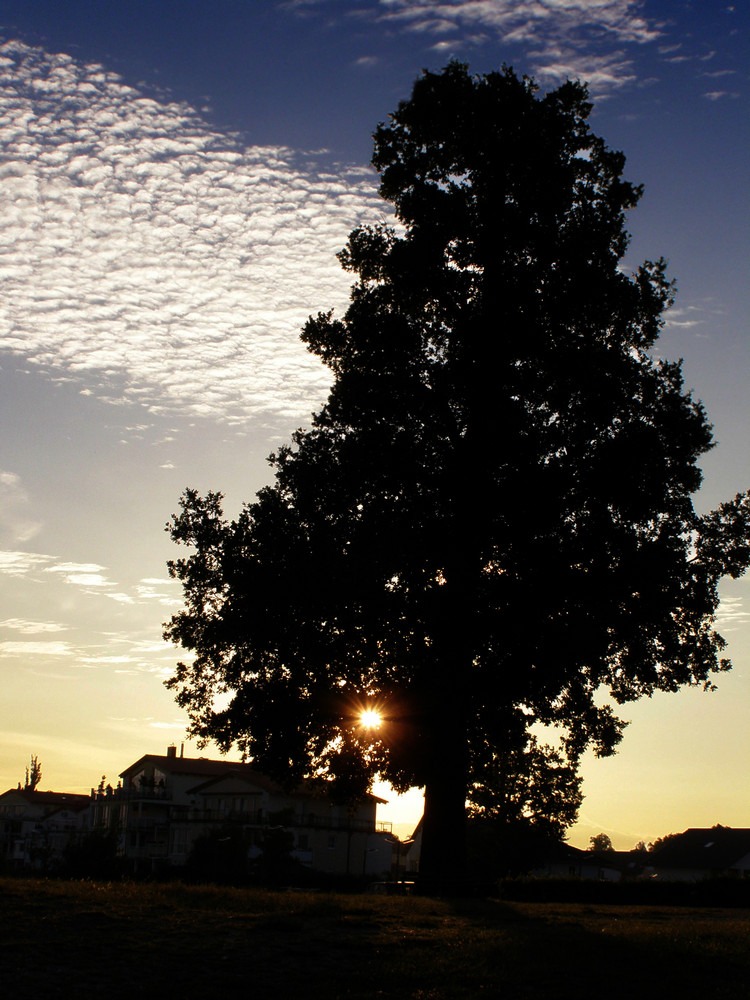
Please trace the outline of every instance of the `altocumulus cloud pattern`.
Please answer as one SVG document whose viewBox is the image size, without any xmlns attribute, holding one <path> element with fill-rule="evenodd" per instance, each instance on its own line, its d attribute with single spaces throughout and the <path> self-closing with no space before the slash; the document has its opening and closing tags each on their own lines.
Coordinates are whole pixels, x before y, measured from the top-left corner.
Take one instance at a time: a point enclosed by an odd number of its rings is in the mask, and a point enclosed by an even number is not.
<svg viewBox="0 0 750 1000">
<path fill-rule="evenodd" d="M 70 57 L 11 41 L 0 45 L 0 333 L 6 351 L 111 401 L 138 401 L 155 413 L 192 412 L 238 425 L 251 417 L 272 423 L 298 418 L 323 400 L 329 379 L 317 361 L 309 357 L 297 337 L 307 315 L 346 302 L 349 281 L 335 258 L 353 225 L 383 217 L 383 204 L 376 196 L 374 174 L 362 168 L 325 168 L 323 157 L 279 147 L 245 147 L 236 136 L 217 135 L 190 106 L 149 100 L 98 64 L 81 65 Z"/>
</svg>

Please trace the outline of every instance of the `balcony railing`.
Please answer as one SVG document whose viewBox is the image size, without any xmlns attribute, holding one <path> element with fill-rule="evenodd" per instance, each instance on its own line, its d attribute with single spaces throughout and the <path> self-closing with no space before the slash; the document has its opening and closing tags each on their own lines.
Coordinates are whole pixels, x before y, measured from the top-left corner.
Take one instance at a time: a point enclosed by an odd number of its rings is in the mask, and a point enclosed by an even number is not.
<svg viewBox="0 0 750 1000">
<path fill-rule="evenodd" d="M 130 786 L 114 788 L 110 787 L 103 789 L 92 789 L 91 795 L 93 800 L 97 802 L 105 802 L 118 801 L 116 802 L 145 800 L 172 801 L 172 796 L 165 786 Z"/>
<path fill-rule="evenodd" d="M 271 826 L 293 829 L 323 829 L 337 831 L 361 833 L 392 832 L 392 824 L 388 822 L 374 822 L 369 819 L 311 814 L 287 814 L 281 815 L 265 812 L 228 811 L 215 809 L 190 809 L 186 816 L 174 816 L 172 822 L 206 823 L 219 824 L 229 823 L 262 829 Z"/>
</svg>

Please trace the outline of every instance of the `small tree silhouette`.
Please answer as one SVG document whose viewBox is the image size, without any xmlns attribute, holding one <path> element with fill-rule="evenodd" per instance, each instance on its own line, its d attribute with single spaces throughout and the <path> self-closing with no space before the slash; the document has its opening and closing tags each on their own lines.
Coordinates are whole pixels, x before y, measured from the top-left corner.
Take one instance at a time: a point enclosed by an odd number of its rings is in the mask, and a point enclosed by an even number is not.
<svg viewBox="0 0 750 1000">
<path fill-rule="evenodd" d="M 600 833 L 590 838 L 590 851 L 613 851 L 614 849 L 611 839 L 606 833 Z"/>
<path fill-rule="evenodd" d="M 42 773 L 42 768 L 37 755 L 31 755 L 30 761 L 30 765 L 26 767 L 24 789 L 30 791 L 34 791 L 41 781 Z"/>
</svg>

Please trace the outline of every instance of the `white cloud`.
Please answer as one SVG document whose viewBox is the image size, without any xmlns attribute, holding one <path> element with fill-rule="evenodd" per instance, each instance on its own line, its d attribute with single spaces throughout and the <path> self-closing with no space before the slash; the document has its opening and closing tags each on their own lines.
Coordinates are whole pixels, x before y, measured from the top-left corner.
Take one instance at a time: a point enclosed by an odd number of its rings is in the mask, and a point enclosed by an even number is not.
<svg viewBox="0 0 750 1000">
<path fill-rule="evenodd" d="M 103 574 L 104 567 L 94 563 L 62 562 L 44 569 L 44 573 L 59 574 L 66 583 L 85 587 L 104 588 L 112 585 Z"/>
<path fill-rule="evenodd" d="M 66 642 L 55 641 L 8 641 L 0 643 L 0 657 L 9 656 L 72 656 L 75 652 L 74 646 Z"/>
<path fill-rule="evenodd" d="M 635 78 L 631 59 L 622 51 L 612 55 L 609 51 L 611 45 L 638 45 L 654 42 L 662 36 L 662 26 L 646 16 L 643 0 L 379 0 L 380 20 L 392 24 L 398 24 L 411 31 L 430 34 L 477 29 L 493 33 L 505 44 L 533 45 L 535 52 L 531 59 L 535 75 L 541 82 L 556 82 L 568 78 L 579 78 L 589 83 L 591 90 L 599 96 L 632 82 Z M 454 43 L 444 42 L 435 47 L 447 50 Z M 467 36 L 463 33 L 456 41 L 467 42 Z M 486 34 L 479 34 L 476 41 L 486 41 Z M 555 58 L 555 52 L 564 52 L 564 59 Z"/>
<path fill-rule="evenodd" d="M 182 605 L 183 601 L 176 596 L 177 584 L 172 580 L 144 579 L 136 587 L 136 593 L 141 601 L 153 601 L 165 607 L 176 607 Z"/>
<path fill-rule="evenodd" d="M 5 628 L 20 632 L 23 634 L 34 634 L 56 632 L 67 631 L 69 627 L 53 622 L 40 622 L 17 618 L 11 618 L 0 621 L 0 628 Z"/>
<path fill-rule="evenodd" d="M 239 425 L 252 415 L 285 427 L 304 418 L 325 398 L 329 375 L 299 342 L 300 327 L 309 314 L 347 302 L 350 280 L 334 258 L 354 224 L 384 215 L 372 171 L 326 167 L 321 155 L 299 154 L 282 147 L 246 147 L 211 130 L 191 107 L 147 100 L 110 72 L 15 42 L 0 45 L 0 267 L 3 290 L 0 325 L 3 348 L 114 403 L 138 402 L 156 413 L 190 411 Z"/>
<path fill-rule="evenodd" d="M 577 52 L 573 47 L 561 47 L 551 43 L 545 50 L 531 54 L 536 64 L 536 77 L 540 83 L 558 85 L 568 79 L 579 79 L 587 83 L 593 93 L 597 93 L 600 99 L 608 93 L 617 88 L 634 82 L 636 78 L 632 64 L 623 51 L 612 51 L 601 54 Z"/>
<path fill-rule="evenodd" d="M 723 632 L 730 632 L 735 630 L 738 626 L 746 624 L 750 621 L 750 612 L 744 610 L 742 598 L 736 597 L 731 597 L 723 596 L 720 605 L 716 615 L 716 621 L 717 627 L 721 628 Z"/>
<path fill-rule="evenodd" d="M 572 28 L 599 28 L 621 41 L 650 42 L 660 37 L 661 31 L 643 15 L 645 4 L 640 0 L 441 0 L 380 0 L 380 5 L 394 12 L 391 16 L 418 20 L 428 13 L 432 17 L 446 18 L 459 23 L 478 23 L 485 27 L 506 31 L 513 28 L 520 30 L 524 24 L 531 26 L 553 23 L 559 31 Z"/>
<path fill-rule="evenodd" d="M 133 662 L 132 658 L 127 655 L 88 655 L 81 658 L 83 663 L 91 666 L 104 665 L 111 665 L 128 664 Z"/>
<path fill-rule="evenodd" d="M 705 310 L 693 305 L 684 307 L 671 307 L 665 315 L 665 328 L 670 329 L 674 328 L 687 329 L 706 324 L 706 315 Z"/>
<path fill-rule="evenodd" d="M 51 560 L 50 556 L 22 551 L 0 551 L 0 574 L 3 574 L 16 577 L 29 575 L 35 570 L 46 566 Z"/>
</svg>

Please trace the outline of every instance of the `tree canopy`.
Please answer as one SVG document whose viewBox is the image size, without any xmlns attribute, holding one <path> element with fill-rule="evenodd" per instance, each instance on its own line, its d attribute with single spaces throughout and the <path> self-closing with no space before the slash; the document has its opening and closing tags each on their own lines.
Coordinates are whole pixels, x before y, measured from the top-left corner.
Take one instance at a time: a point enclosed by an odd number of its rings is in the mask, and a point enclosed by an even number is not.
<svg viewBox="0 0 750 1000">
<path fill-rule="evenodd" d="M 508 748 L 504 753 L 495 753 L 491 759 L 472 769 L 467 794 L 468 817 L 503 828 L 512 827 L 536 834 L 546 840 L 560 840 L 576 819 L 582 799 L 582 780 L 578 773 L 577 760 L 569 760 L 561 749 L 544 744 L 533 734 L 527 734 L 526 746 Z"/>
<path fill-rule="evenodd" d="M 607 852 L 612 852 L 614 849 L 611 839 L 608 834 L 602 832 L 590 838 L 590 851 Z"/>
<path fill-rule="evenodd" d="M 459 876 L 468 783 L 509 747 L 523 748 L 534 722 L 558 728 L 562 752 L 574 761 L 586 747 L 611 754 L 624 728 L 610 706 L 690 684 L 709 686 L 712 673 L 728 668 L 714 623 L 720 577 L 744 572 L 749 558 L 748 495 L 739 495 L 705 517 L 696 513 L 691 498 L 702 482 L 698 461 L 713 443 L 705 410 L 684 387 L 680 365 L 651 353 L 674 290 L 662 259 L 625 274 L 621 264 L 628 245 L 625 216 L 642 191 L 623 178 L 625 159 L 590 130 L 587 88 L 571 81 L 545 94 L 509 69 L 475 77 L 453 62 L 442 73 L 423 73 L 409 98 L 375 133 L 374 165 L 396 223 L 355 228 L 339 260 L 355 277 L 347 312 L 310 317 L 301 338 L 332 372 L 333 384 L 325 406 L 271 458 L 276 480 L 230 522 L 223 515 L 221 494 L 187 490 L 167 530 L 192 552 L 169 566 L 184 588 L 185 606 L 166 626 L 165 636 L 192 653 L 167 683 L 191 718 L 191 734 L 227 749 L 234 744 L 260 767 L 288 781 L 317 773 L 356 793 L 378 773 L 398 788 L 426 787 L 421 874 L 436 887 Z M 358 711 L 377 704 L 385 723 L 375 730 L 358 725 Z"/>
</svg>

